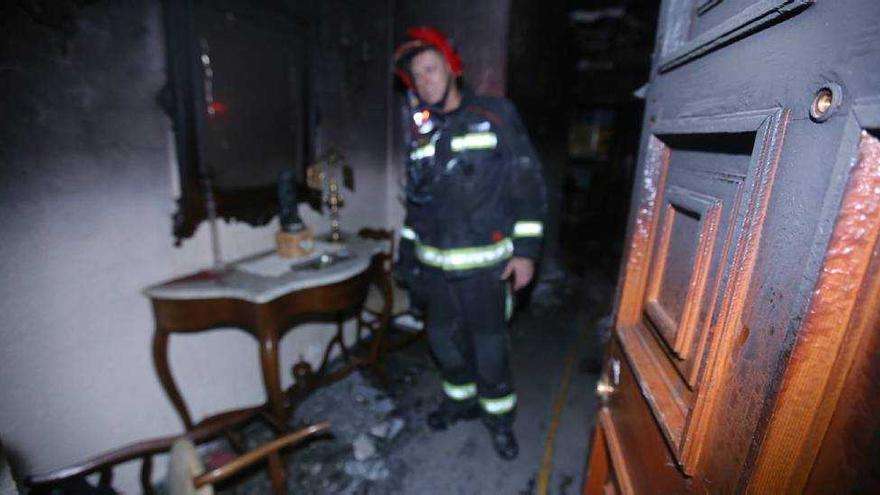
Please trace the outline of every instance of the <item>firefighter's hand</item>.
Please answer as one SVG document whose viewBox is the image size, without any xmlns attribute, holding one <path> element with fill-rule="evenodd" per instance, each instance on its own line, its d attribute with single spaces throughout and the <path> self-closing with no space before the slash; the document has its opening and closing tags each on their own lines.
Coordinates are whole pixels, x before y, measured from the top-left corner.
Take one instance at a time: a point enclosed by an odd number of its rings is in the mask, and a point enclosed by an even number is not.
<svg viewBox="0 0 880 495">
<path fill-rule="evenodd" d="M 506 266 L 501 276 L 501 279 L 507 279 L 513 276 L 513 284 L 514 290 L 518 290 L 529 284 L 534 274 L 534 260 L 524 257 L 513 257 Z"/>
</svg>

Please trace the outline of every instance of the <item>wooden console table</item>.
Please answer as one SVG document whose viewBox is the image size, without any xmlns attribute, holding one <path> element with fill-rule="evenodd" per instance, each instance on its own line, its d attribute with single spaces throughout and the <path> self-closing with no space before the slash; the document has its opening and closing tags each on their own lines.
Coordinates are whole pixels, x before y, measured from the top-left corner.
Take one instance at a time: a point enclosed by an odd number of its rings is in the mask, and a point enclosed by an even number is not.
<svg viewBox="0 0 880 495">
<path fill-rule="evenodd" d="M 316 243 L 315 253 L 303 259 L 293 260 L 279 257 L 273 251 L 259 254 L 231 264 L 223 272 L 203 271 L 146 288 L 143 293 L 151 300 L 156 324 L 153 340 L 153 360 L 160 382 L 188 431 L 221 419 L 236 411 L 206 418 L 196 425 L 170 371 L 167 353 L 168 338 L 173 333 L 192 333 L 232 327 L 238 328 L 254 336 L 258 341 L 262 376 L 267 398 L 267 417 L 280 432 L 285 430 L 290 405 L 281 386 L 278 345 L 282 337 L 297 324 L 317 316 L 335 318 L 337 331 L 324 353 L 323 369 L 334 343 L 340 345 L 341 351 L 348 357 L 347 350 L 342 340 L 342 323 L 346 314 L 359 313 L 371 283 L 384 284 L 389 263 L 386 242 L 351 237 L 345 244 Z M 348 368 L 376 364 L 382 335 L 375 335 L 369 358 L 350 360 Z"/>
</svg>

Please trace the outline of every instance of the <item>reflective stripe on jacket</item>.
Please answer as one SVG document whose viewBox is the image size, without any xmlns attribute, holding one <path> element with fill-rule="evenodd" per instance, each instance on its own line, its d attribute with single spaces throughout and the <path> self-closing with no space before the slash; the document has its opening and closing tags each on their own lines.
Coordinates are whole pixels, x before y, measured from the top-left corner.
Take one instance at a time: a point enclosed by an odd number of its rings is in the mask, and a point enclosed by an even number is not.
<svg viewBox="0 0 880 495">
<path fill-rule="evenodd" d="M 421 263 L 450 272 L 462 272 L 496 265 L 512 256 L 538 258 L 542 241 L 546 203 L 542 167 L 513 104 L 503 98 L 478 96 L 465 92 L 460 108 L 439 118 L 429 134 L 414 134 L 408 155 L 406 194 L 407 213 L 405 227 L 401 232 L 401 250 L 410 250 Z"/>
</svg>

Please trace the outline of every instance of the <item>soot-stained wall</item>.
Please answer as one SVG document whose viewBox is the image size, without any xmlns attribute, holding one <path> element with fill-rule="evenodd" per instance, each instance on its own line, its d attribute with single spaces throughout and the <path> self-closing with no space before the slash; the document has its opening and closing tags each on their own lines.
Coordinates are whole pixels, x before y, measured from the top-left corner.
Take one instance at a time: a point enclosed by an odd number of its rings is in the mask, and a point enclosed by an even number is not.
<svg viewBox="0 0 880 495">
<path fill-rule="evenodd" d="M 314 76 L 314 111 L 316 119 L 315 151 L 317 155 L 332 147 L 341 150 L 354 168 L 357 194 L 345 193 L 349 200 L 342 217 L 345 228 L 346 216 L 364 212 L 380 213 L 385 219 L 387 133 L 390 39 L 390 4 L 385 0 L 358 1 L 346 0 L 329 0 L 315 3 L 314 41 L 310 49 Z"/>
<path fill-rule="evenodd" d="M 155 101 L 166 76 L 160 2 L 146 0 L 98 1 L 82 2 L 68 33 L 37 21 L 15 4 L 0 8 L 0 88 L 0 285 L 0 437 L 19 475 L 56 468 L 138 439 L 179 432 L 182 426 L 156 380 L 150 356 L 153 320 L 148 303 L 139 291 L 147 285 L 210 266 L 210 242 L 205 224 L 179 248 L 174 248 L 170 225 L 176 197 L 176 171 L 170 123 Z M 313 67 L 318 82 L 315 103 L 321 110 L 321 136 L 324 145 L 335 144 L 347 154 L 356 171 L 357 193 L 346 192 L 348 203 L 342 214 L 344 229 L 386 224 L 386 138 L 389 37 L 388 3 L 331 1 L 308 4 L 315 19 L 319 57 Z M 256 403 L 264 399 L 254 341 L 241 332 L 228 330 L 171 338 L 171 365 L 195 418 L 221 410 Z M 221 244 L 225 258 L 233 259 L 272 247 L 277 221 L 263 227 L 221 223 Z M 284 371 L 301 355 L 314 362 L 329 335 L 324 327 L 313 324 L 290 333 L 280 345 Z M 136 493 L 136 465 L 116 473 L 122 489 Z M 306 222 L 319 230 L 327 227 L 321 217 L 303 208 Z M 161 463 L 155 470 L 157 478 L 165 474 Z M 291 383 L 284 372 L 283 385 Z"/>
<path fill-rule="evenodd" d="M 104 3 L 82 8 L 66 41 L 56 29 L 42 25 L 16 7 L 5 7 L 3 17 L 2 80 L 0 210 L 2 277 L 0 281 L 0 391 L 0 434 L 19 474 L 55 468 L 137 438 L 176 431 L 179 426 L 153 375 L 149 352 L 152 317 L 139 289 L 147 284 L 200 266 L 210 259 L 203 228 L 182 250 L 172 248 L 169 219 L 173 209 L 172 155 L 167 120 L 155 104 L 155 96 L 164 81 L 164 65 L 158 7 L 145 2 Z M 232 228 L 226 232 L 239 246 L 227 246 L 230 255 L 269 240 L 269 232 Z M 232 403 L 249 399 L 251 384 L 235 377 Z M 236 355 L 220 366 L 234 368 L 247 365 Z M 180 365 L 179 346 L 175 345 L 174 365 Z M 242 342 L 232 342 L 228 349 L 243 349 Z"/>
<path fill-rule="evenodd" d="M 210 266 L 212 260 L 209 233 L 205 224 L 179 248 L 173 247 L 172 220 L 178 189 L 172 125 L 155 100 L 165 80 L 165 52 L 160 2 L 152 0 L 67 2 L 69 21 L 60 26 L 52 19 L 36 19 L 17 4 L 0 7 L 0 88 L 0 261 L 0 437 L 19 475 L 56 468 L 135 440 L 180 432 L 181 425 L 155 377 L 150 355 L 153 320 L 148 301 L 140 294 L 142 287 Z M 310 21 L 316 154 L 333 146 L 345 153 L 355 171 L 356 192 L 344 191 L 348 203 L 342 213 L 343 227 L 351 231 L 363 226 L 400 226 L 397 181 L 400 172 L 399 95 L 392 83 L 390 51 L 407 25 L 433 23 L 456 37 L 466 64 L 466 77 L 480 92 L 504 93 L 508 0 L 478 3 L 329 0 L 286 3 Z M 255 345 L 250 337 L 233 329 L 171 338 L 170 364 L 194 417 L 264 401 Z M 278 225 L 276 220 L 258 229 L 241 223 L 220 224 L 222 252 L 227 261 L 270 248 Z M 330 335 L 322 325 L 308 325 L 288 334 L 281 344 L 281 369 L 286 370 L 301 356 L 314 363 Z M 136 465 L 117 472 L 119 487 L 136 493 Z M 327 228 L 323 217 L 303 206 L 304 220 L 318 231 Z M 165 474 L 160 459 L 155 478 Z M 282 386 L 292 381 L 284 372 Z"/>
</svg>

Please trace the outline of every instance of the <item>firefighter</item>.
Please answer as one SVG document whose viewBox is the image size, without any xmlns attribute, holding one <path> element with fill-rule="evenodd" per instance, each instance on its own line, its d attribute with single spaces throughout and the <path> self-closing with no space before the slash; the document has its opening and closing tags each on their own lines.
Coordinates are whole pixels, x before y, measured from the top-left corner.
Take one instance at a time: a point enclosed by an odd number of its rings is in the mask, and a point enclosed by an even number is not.
<svg viewBox="0 0 880 495">
<path fill-rule="evenodd" d="M 462 61 L 441 32 L 428 26 L 408 29 L 408 40 L 395 50 L 395 72 L 407 87 L 412 114 L 412 131 L 406 168 L 406 216 L 395 273 L 399 281 L 410 290 L 413 299 L 426 301 L 428 339 L 442 372 L 444 397 L 438 409 L 428 414 L 428 425 L 435 430 L 443 430 L 457 421 L 482 418 L 490 433 L 494 449 L 507 461 L 519 455 L 512 424 L 517 400 L 510 371 L 507 325 L 512 309 L 512 290 L 519 290 L 532 280 L 541 246 L 545 211 L 545 188 L 540 164 L 514 106 L 505 98 L 474 95 L 461 81 Z"/>
</svg>

